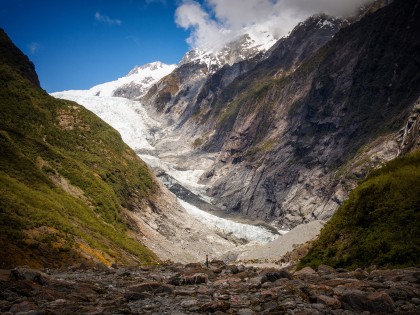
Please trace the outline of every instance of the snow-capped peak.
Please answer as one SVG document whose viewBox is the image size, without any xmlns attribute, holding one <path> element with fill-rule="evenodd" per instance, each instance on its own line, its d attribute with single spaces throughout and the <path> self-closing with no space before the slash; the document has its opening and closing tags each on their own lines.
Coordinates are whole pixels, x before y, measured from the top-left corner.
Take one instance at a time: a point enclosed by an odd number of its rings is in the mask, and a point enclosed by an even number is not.
<svg viewBox="0 0 420 315">
<path fill-rule="evenodd" d="M 232 65 L 234 63 L 252 58 L 261 53 L 265 52 L 276 43 L 277 38 L 263 26 L 259 25 L 254 25 L 243 29 L 242 29 L 235 38 L 235 39 L 229 42 L 220 49 L 216 50 L 200 48 L 196 48 L 188 52 L 181 61 L 180 65 L 188 63 L 197 63 L 206 64 L 210 71 L 216 70 L 226 64 Z"/>
<path fill-rule="evenodd" d="M 146 64 L 142 66 L 136 66 L 125 76 L 113 81 L 97 85 L 83 92 L 86 96 L 121 96 L 133 99 L 137 99 L 144 95 L 151 86 L 165 76 L 171 73 L 178 65 L 168 65 L 158 61 Z M 129 92 L 131 97 L 124 94 Z"/>
<path fill-rule="evenodd" d="M 126 75 L 129 76 L 137 74 L 141 74 L 141 73 L 145 74 L 148 72 L 156 73 L 156 71 L 159 71 L 164 69 L 169 66 L 159 61 L 157 61 L 155 62 L 150 63 L 140 66 L 136 66 Z"/>
</svg>

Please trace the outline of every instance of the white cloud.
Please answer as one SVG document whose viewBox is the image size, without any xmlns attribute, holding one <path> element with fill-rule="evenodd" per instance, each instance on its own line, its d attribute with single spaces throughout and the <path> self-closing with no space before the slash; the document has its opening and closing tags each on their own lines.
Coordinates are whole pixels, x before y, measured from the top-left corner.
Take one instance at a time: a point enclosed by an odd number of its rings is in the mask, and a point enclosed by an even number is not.
<svg viewBox="0 0 420 315">
<path fill-rule="evenodd" d="M 28 47 L 31 54 L 35 54 L 41 47 L 41 45 L 37 42 L 33 42 L 29 44 Z"/>
<path fill-rule="evenodd" d="M 105 15 L 103 15 L 99 12 L 96 12 L 94 16 L 96 21 L 106 24 L 110 26 L 119 25 L 121 25 L 121 20 L 117 19 L 112 19 L 109 17 Z"/>
<path fill-rule="evenodd" d="M 363 4 L 372 0 L 338 0 L 206 0 L 202 6 L 198 1 L 189 0 L 184 0 L 180 6 L 176 9 L 176 23 L 182 28 L 191 30 L 190 36 L 187 41 L 193 47 L 197 47 L 216 50 L 225 44 L 244 32 L 244 28 L 249 28 L 257 25 L 261 32 L 270 32 L 275 38 L 279 38 L 285 35 L 290 31 L 300 22 L 312 15 L 322 12 L 334 16 L 346 16 L 355 12 L 355 10 Z"/>
</svg>

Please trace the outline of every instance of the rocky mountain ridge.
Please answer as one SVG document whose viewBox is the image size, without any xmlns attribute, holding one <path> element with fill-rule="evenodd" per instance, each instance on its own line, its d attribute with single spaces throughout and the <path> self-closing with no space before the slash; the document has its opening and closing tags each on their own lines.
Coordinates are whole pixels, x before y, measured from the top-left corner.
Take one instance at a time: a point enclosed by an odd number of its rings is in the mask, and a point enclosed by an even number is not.
<svg viewBox="0 0 420 315">
<path fill-rule="evenodd" d="M 224 67 L 206 79 L 205 66 L 181 67 L 150 89 L 142 101 L 175 124 L 175 132 L 190 140 L 197 154 L 216 153 L 218 158 L 201 182 L 211 187 L 208 192 L 217 206 L 227 211 L 273 222 L 285 227 L 290 227 L 316 219 L 328 219 L 347 197 L 349 192 L 370 170 L 397 156 L 399 151 L 398 130 L 413 123 L 407 121 L 419 98 L 418 59 L 418 40 L 414 32 L 419 28 L 416 1 L 396 2 L 367 15 L 346 27 L 344 22 L 335 20 L 326 22 L 313 18 L 296 28 L 289 37 L 281 40 L 272 48 L 271 55 L 265 59 L 253 59 Z M 418 144 L 418 130 L 413 128 L 410 146 Z M 310 26 L 329 26 L 328 29 Z"/>
<path fill-rule="evenodd" d="M 248 42 L 246 37 L 226 47 L 225 60 L 199 59 L 212 54 L 195 51 L 189 52 L 176 69 L 151 86 L 141 99 L 141 104 L 160 124 L 153 132 L 155 153 L 184 169 L 207 169 L 198 184 L 208 189 L 205 195 L 214 201 L 212 206 L 230 213 L 267 221 L 283 228 L 289 228 L 312 220 L 329 218 L 357 184 L 372 169 L 393 158 L 418 146 L 417 116 L 414 104 L 418 99 L 418 81 L 415 50 L 418 44 L 413 31 L 417 26 L 414 17 L 417 13 L 413 0 L 401 5 L 384 1 L 377 1 L 361 10 L 353 19 L 342 20 L 322 15 L 315 16 L 300 24 L 286 37 L 281 39 L 264 53 L 245 49 L 243 61 L 234 62 L 241 53 L 241 40 Z M 128 87 L 125 97 L 137 98 L 138 90 Z M 403 34 L 399 40 L 393 35 L 399 32 Z M 386 19 L 400 22 L 386 23 Z"/>
</svg>

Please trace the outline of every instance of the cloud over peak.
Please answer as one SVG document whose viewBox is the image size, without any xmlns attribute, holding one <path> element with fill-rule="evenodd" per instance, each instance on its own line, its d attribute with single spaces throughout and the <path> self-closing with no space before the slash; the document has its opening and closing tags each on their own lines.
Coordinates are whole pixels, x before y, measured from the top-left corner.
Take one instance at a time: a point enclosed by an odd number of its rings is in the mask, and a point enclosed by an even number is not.
<svg viewBox="0 0 420 315">
<path fill-rule="evenodd" d="M 121 20 L 117 19 L 112 19 L 109 17 L 105 15 L 103 15 L 99 12 L 97 11 L 94 16 L 96 21 L 102 23 L 106 24 L 110 26 L 112 26 L 116 25 L 118 26 L 122 24 Z"/>
<path fill-rule="evenodd" d="M 334 16 L 347 16 L 353 14 L 358 7 L 373 0 L 252 0 L 204 0 L 203 4 L 193 0 L 184 0 L 177 9 L 175 15 L 177 25 L 191 32 L 187 42 L 194 48 L 203 48 L 209 50 L 217 50 L 243 33 L 248 29 L 257 29 L 262 35 L 269 33 L 277 39 L 286 35 L 300 22 L 312 15 L 319 13 L 324 13 Z"/>
</svg>

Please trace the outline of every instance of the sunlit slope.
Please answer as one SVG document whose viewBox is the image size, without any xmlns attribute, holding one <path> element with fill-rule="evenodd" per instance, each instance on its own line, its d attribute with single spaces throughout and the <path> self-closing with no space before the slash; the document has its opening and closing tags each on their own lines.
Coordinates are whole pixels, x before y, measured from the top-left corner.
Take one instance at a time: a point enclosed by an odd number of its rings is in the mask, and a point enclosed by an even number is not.
<svg viewBox="0 0 420 315">
<path fill-rule="evenodd" d="M 38 87 L 36 74 L 29 60 L 11 42 L 1 29 L 0 34 L 0 245 L 0 267 L 24 264 L 35 266 L 53 266 L 68 265 L 79 261 L 129 264 L 154 262 L 157 258 L 154 254 L 135 239 L 139 232 L 131 231 L 123 211 L 139 211 L 152 204 L 158 190 L 155 180 L 147 167 L 123 141 L 116 131 L 93 114 L 74 102 L 56 100 Z"/>
</svg>

